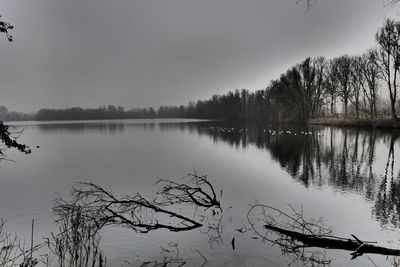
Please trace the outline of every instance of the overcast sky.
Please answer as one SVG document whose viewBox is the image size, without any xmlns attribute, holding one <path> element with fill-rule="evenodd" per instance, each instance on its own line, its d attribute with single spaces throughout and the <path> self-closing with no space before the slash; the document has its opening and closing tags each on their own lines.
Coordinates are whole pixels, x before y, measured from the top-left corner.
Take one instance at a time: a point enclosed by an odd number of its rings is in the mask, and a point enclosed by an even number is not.
<svg viewBox="0 0 400 267">
<path fill-rule="evenodd" d="M 121 105 L 125 108 L 185 104 L 189 101 L 208 98 L 214 93 L 223 93 L 236 88 L 255 90 L 265 88 L 270 80 L 276 78 L 289 67 L 307 57 L 320 55 L 332 57 L 347 53 L 352 54 L 360 53 L 374 45 L 374 34 L 386 17 L 399 16 L 393 8 L 384 7 L 382 0 L 321 0 L 308 14 L 304 15 L 305 7 L 293 0 L 44 0 L 0 0 L 0 12 L 4 19 L 15 26 L 13 33 L 15 43 L 8 43 L 5 36 L 0 36 L 1 61 L 0 68 L 0 103 L 14 110 L 30 112 L 43 108 L 60 108 L 76 106 L 91 107 L 107 104 Z"/>
</svg>

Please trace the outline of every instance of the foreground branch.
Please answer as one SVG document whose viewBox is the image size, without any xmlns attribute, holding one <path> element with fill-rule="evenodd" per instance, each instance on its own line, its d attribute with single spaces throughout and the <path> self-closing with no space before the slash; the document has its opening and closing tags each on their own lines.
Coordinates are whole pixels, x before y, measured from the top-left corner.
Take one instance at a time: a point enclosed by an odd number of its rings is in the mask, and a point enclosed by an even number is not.
<svg viewBox="0 0 400 267">
<path fill-rule="evenodd" d="M 185 204 L 194 205 L 198 207 L 209 208 L 216 208 L 220 211 L 222 211 L 221 205 L 219 200 L 211 183 L 207 180 L 207 176 L 202 176 L 195 173 L 194 174 L 190 174 L 185 177 L 186 181 L 182 184 L 172 180 L 160 179 L 155 183 L 162 185 L 162 190 L 158 194 L 162 195 L 162 200 L 158 203 L 163 204 Z"/>
<path fill-rule="evenodd" d="M 27 154 L 31 153 L 31 152 L 30 148 L 26 145 L 18 143 L 16 139 L 17 139 L 19 132 L 13 132 L 9 130 L 9 126 L 8 125 L 4 125 L 2 121 L 0 121 L 0 143 L 3 143 L 6 148 L 15 148 L 24 153 Z M 0 155 L 4 155 L 1 149 L 0 150 Z M 1 25 L 0 28 L 1 30 Z"/>
<path fill-rule="evenodd" d="M 400 249 L 392 249 L 370 244 L 373 242 L 361 241 L 357 237 L 353 236 L 354 239 L 347 239 L 336 237 L 322 237 L 300 233 L 295 231 L 292 231 L 269 225 L 264 225 L 265 228 L 273 231 L 287 236 L 294 240 L 302 242 L 304 246 L 311 247 L 316 247 L 328 249 L 339 249 L 353 251 L 352 256 L 353 254 L 352 260 L 364 254 L 378 254 L 385 255 L 400 256 Z"/>
<path fill-rule="evenodd" d="M 54 209 L 56 215 L 63 217 L 67 217 L 67 215 L 79 208 L 88 221 L 92 221 L 95 226 L 99 229 L 108 225 L 118 225 L 129 228 L 137 232 L 144 233 L 158 229 L 167 229 L 171 231 L 180 231 L 191 230 L 202 226 L 203 225 L 190 218 L 182 215 L 158 205 L 152 201 L 148 200 L 138 193 L 132 195 L 121 197 L 116 196 L 111 192 L 99 186 L 92 183 L 81 183 L 73 189 L 72 194 L 74 200 L 71 204 L 60 199 L 56 201 L 58 203 Z M 164 217 L 170 219 L 164 223 L 159 221 Z M 170 223 L 173 219 L 175 223 Z"/>
<path fill-rule="evenodd" d="M 155 199 L 150 199 L 146 198 L 139 193 L 120 197 L 112 193 L 111 191 L 92 183 L 81 183 L 76 187 L 74 187 L 71 194 L 73 199 L 70 203 L 61 199 L 56 200 L 55 214 L 61 218 L 68 218 L 70 214 L 78 209 L 85 219 L 92 222 L 91 225 L 95 226 L 99 229 L 107 225 L 120 225 L 131 229 L 137 232 L 146 233 L 153 230 L 160 229 L 165 229 L 176 232 L 182 231 L 186 231 L 201 227 L 203 224 L 183 213 L 176 211 L 180 204 L 187 204 L 194 205 L 196 209 L 201 208 L 205 210 L 212 208 L 221 209 L 220 203 L 215 193 L 214 189 L 205 176 L 199 176 L 195 174 L 190 174 L 190 180 L 186 183 L 178 183 L 171 180 L 160 180 L 157 182 L 163 186 Z"/>
<path fill-rule="evenodd" d="M 119 196 L 101 186 L 91 183 L 80 183 L 71 191 L 72 201 L 67 201 L 60 198 L 56 200 L 54 210 L 60 230 L 59 234 L 54 234 L 47 241 L 48 246 L 57 259 L 60 266 L 86 267 L 91 266 L 105 266 L 105 259 L 99 248 L 100 237 L 99 232 L 104 226 L 116 225 L 128 228 L 140 233 L 147 233 L 154 230 L 163 229 L 175 232 L 194 230 L 203 226 L 204 215 L 200 214 L 200 219 L 194 215 L 190 216 L 192 209 L 182 213 L 180 204 L 190 205 L 196 208 L 205 211 L 211 208 L 214 216 L 215 209 L 222 210 L 212 185 L 205 176 L 199 176 L 195 174 L 189 174 L 190 180 L 185 183 L 180 183 L 169 180 L 159 180 L 158 184 L 162 184 L 162 189 L 156 193 L 156 198 L 152 199 L 146 198 L 139 193 L 123 196 Z M 166 266 L 166 264 L 186 264 L 180 258 L 176 257 L 164 257 L 161 262 L 153 262 L 155 266 Z M 152 262 L 147 262 L 143 266 L 147 265 Z"/>
<path fill-rule="evenodd" d="M 326 258 L 325 251 L 321 250 L 312 250 L 312 248 L 337 249 L 351 251 L 352 260 L 364 254 L 374 254 L 400 256 L 400 250 L 375 245 L 376 242 L 362 241 L 354 235 L 350 238 L 343 238 L 331 235 L 331 229 L 323 224 L 322 219 L 315 220 L 304 218 L 302 210 L 297 211 L 289 205 L 291 212 L 290 214 L 273 207 L 256 203 L 252 205 L 247 215 L 247 218 L 254 233 L 260 237 L 262 241 L 266 241 L 279 246 L 282 252 L 293 262 L 300 262 L 304 266 L 315 266 L 315 264 L 322 266 L 330 265 L 331 259 Z"/>
</svg>

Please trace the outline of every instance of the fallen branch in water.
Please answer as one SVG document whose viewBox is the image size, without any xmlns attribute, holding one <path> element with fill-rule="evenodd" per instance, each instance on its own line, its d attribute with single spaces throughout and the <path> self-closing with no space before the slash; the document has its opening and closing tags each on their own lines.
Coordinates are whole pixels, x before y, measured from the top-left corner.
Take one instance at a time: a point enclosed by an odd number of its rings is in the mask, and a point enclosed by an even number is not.
<svg viewBox="0 0 400 267">
<path fill-rule="evenodd" d="M 159 193 L 162 197 L 163 201 L 159 202 L 159 204 L 185 204 L 194 205 L 198 207 L 209 208 L 215 208 L 222 212 L 222 209 L 218 198 L 212 185 L 208 180 L 206 175 L 199 175 L 195 172 L 184 177 L 188 180 L 182 184 L 172 180 L 160 179 L 155 183 L 162 185 L 162 189 Z M 217 211 L 213 211 L 214 215 Z"/>
<path fill-rule="evenodd" d="M 120 225 L 131 229 L 137 232 L 146 233 L 153 230 L 161 229 L 165 229 L 176 232 L 192 230 L 204 225 L 194 218 L 190 217 L 185 213 L 176 211 L 180 204 L 188 204 L 192 205 L 197 209 L 201 209 L 206 210 L 210 208 L 221 210 L 221 206 L 213 187 L 205 176 L 199 176 L 195 174 L 190 174 L 190 180 L 185 184 L 181 184 L 171 180 L 159 180 L 158 183 L 162 185 L 162 189 L 157 193 L 157 197 L 153 199 L 146 198 L 139 193 L 123 196 L 119 196 L 101 186 L 91 183 L 80 183 L 71 191 L 72 201 L 66 201 L 62 199 L 57 199 L 54 209 L 55 214 L 61 219 L 68 218 L 70 214 L 78 210 L 86 220 L 92 222 L 89 224 L 99 230 L 103 227 L 109 225 Z"/>
<path fill-rule="evenodd" d="M 302 242 L 304 246 L 311 247 L 318 247 L 328 249 L 337 249 L 353 251 L 351 254 L 353 259 L 364 254 L 378 254 L 385 255 L 400 256 L 400 249 L 392 249 L 371 244 L 374 242 L 363 241 L 352 235 L 354 239 L 348 239 L 337 237 L 321 237 L 310 235 L 305 234 L 269 225 L 263 225 L 267 229 L 285 235 L 295 240 Z"/>
<path fill-rule="evenodd" d="M 292 212 L 291 214 L 270 206 L 256 203 L 252 205 L 247 215 L 247 218 L 252 230 L 260 237 L 263 242 L 268 241 L 274 245 L 278 245 L 283 253 L 288 256 L 291 261 L 289 264 L 300 261 L 303 266 L 315 266 L 315 264 L 323 266 L 330 265 L 331 260 L 326 258 L 324 251 L 312 250 L 312 248 L 335 249 L 352 251 L 352 260 L 365 254 L 374 254 L 400 256 L 400 250 L 374 245 L 377 242 L 363 241 L 354 235 L 350 238 L 343 238 L 331 235 L 331 229 L 325 226 L 322 219 L 314 220 L 304 218 L 302 210 L 298 211 L 289 206 Z"/>
<path fill-rule="evenodd" d="M 51 233 L 50 238 L 45 238 L 45 242 L 39 244 L 26 251 L 21 247 L 16 238 L 11 238 L 11 235 L 1 235 L 4 222 L 0 220 L 0 267 L 16 266 L 17 261 L 22 263 L 21 267 L 32 266 L 40 260 L 48 266 L 51 261 L 56 260 L 59 266 L 77 266 L 82 267 L 97 266 L 101 267 L 106 266 L 107 260 L 100 248 L 100 238 L 99 231 L 106 225 L 117 225 L 129 228 L 137 232 L 144 233 L 159 229 L 165 229 L 175 232 L 192 230 L 202 227 L 206 218 L 206 211 L 211 209 L 213 219 L 216 214 L 222 211 L 220 202 L 216 195 L 213 187 L 206 177 L 195 174 L 190 174 L 184 178 L 190 178 L 186 184 L 175 182 L 171 180 L 161 180 L 157 182 L 163 186 L 155 198 L 146 198 L 139 193 L 123 196 L 116 195 L 110 190 L 92 183 L 79 183 L 72 189 L 71 194 L 72 199 L 68 201 L 61 198 L 56 199 L 53 209 L 59 229 L 58 233 Z M 165 255 L 160 261 L 144 261 L 141 266 L 183 266 L 188 262 L 179 257 L 179 251 L 173 242 L 168 245 L 176 248 L 177 256 Z M 31 252 L 35 252 L 44 247 L 48 247 L 50 254 L 39 255 L 43 260 L 25 256 Z M 191 216 L 191 208 L 183 212 L 180 204 L 188 205 L 205 213 Z M 203 259 L 202 267 L 207 260 L 199 251 L 195 250 Z M 213 225 L 208 222 L 209 230 Z M 168 252 L 169 248 L 162 251 Z"/>
<path fill-rule="evenodd" d="M 152 230 L 161 229 L 166 229 L 176 232 L 195 229 L 203 225 L 190 218 L 167 209 L 163 206 L 155 204 L 154 201 L 144 198 L 141 194 L 137 193 L 130 195 L 119 197 L 104 188 L 92 183 L 80 183 L 80 186 L 73 189 L 72 195 L 74 200 L 70 203 L 63 201 L 59 199 L 55 208 L 54 208 L 56 215 L 62 216 L 66 216 L 70 213 L 79 208 L 89 221 L 93 221 L 97 228 L 100 229 L 108 225 L 118 225 L 129 228 L 137 232 L 146 233 Z M 164 217 L 169 219 L 163 223 L 156 217 Z M 171 223 L 174 219 L 175 223 Z"/>
</svg>

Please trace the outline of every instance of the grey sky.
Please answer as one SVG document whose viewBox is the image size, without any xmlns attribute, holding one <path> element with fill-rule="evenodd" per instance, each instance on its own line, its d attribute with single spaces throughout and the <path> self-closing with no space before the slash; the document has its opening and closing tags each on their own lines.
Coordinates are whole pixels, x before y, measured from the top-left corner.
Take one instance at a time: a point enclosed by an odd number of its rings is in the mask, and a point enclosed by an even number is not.
<svg viewBox="0 0 400 267">
<path fill-rule="evenodd" d="M 295 0 L 67 0 L 0 0 L 0 12 L 5 20 L 15 25 L 13 32 L 15 43 L 8 43 L 5 36 L 0 36 L 0 50 L 2 61 L 0 65 L 1 93 L 0 103 L 14 110 L 31 112 L 43 107 L 52 108 L 77 106 L 94 107 L 105 104 L 121 105 L 125 108 L 185 104 L 189 101 L 210 97 L 214 93 L 223 93 L 235 88 L 260 89 L 266 87 L 269 81 L 292 65 L 309 56 L 323 55 L 331 57 L 347 53 L 351 54 L 360 53 L 374 45 L 374 35 L 377 28 L 382 24 L 385 17 L 397 16 L 394 9 L 385 7 L 381 0 L 318 0 L 319 4 L 308 14 L 304 16 L 304 5 L 295 4 Z"/>
</svg>

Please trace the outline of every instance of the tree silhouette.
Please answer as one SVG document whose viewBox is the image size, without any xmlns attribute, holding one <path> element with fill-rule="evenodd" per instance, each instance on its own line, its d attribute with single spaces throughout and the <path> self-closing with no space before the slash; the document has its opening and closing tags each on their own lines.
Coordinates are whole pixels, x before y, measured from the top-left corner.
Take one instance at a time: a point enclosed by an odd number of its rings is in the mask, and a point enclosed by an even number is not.
<svg viewBox="0 0 400 267">
<path fill-rule="evenodd" d="M 13 41 L 13 37 L 12 36 L 9 32 L 10 29 L 11 31 L 14 27 L 14 26 L 7 22 L 6 21 L 0 20 L 0 32 L 5 33 L 7 38 L 9 42 L 11 42 Z M 1 14 L 0 16 L 1 18 Z"/>
<path fill-rule="evenodd" d="M 397 92 L 397 82 L 398 74 L 400 70 L 400 23 L 391 19 L 387 19 L 385 22 L 383 27 L 379 29 L 375 37 L 378 44 L 378 49 L 373 51 L 371 54 L 371 60 L 379 67 L 382 74 L 382 79 L 387 83 L 387 87 L 389 91 L 391 114 L 393 119 L 398 119 L 396 112 Z"/>
<path fill-rule="evenodd" d="M 4 144 L 5 148 L 15 148 L 22 152 L 27 153 L 25 154 L 31 153 L 31 151 L 28 146 L 18 143 L 16 139 L 16 132 L 14 132 L 10 131 L 10 128 L 1 121 L 0 122 L 0 142 Z M 0 32 L 5 33 L 7 38 L 9 42 L 13 41 L 12 35 L 10 35 L 9 30 L 11 30 L 15 27 L 6 21 L 0 20 Z M 0 150 L 0 154 L 3 155 L 3 152 L 1 148 Z"/>
</svg>

